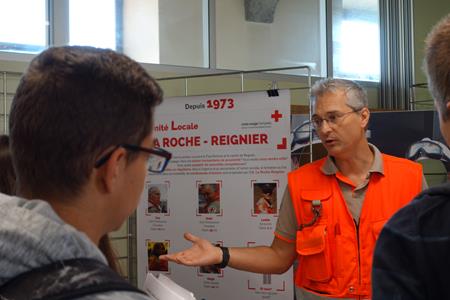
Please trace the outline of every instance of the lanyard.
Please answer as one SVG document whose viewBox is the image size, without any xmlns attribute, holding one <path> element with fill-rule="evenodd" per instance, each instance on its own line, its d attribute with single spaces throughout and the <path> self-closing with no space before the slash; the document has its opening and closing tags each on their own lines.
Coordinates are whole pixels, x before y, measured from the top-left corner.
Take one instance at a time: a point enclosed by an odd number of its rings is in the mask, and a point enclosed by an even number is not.
<svg viewBox="0 0 450 300">
<path fill-rule="evenodd" d="M 299 231 L 303 230 L 305 227 L 309 227 L 314 225 L 318 220 L 321 215 L 322 211 L 322 205 L 321 200 L 314 200 L 310 203 L 312 204 L 311 210 L 312 208 L 313 215 L 314 215 L 312 220 L 308 223 L 299 225 Z"/>
</svg>

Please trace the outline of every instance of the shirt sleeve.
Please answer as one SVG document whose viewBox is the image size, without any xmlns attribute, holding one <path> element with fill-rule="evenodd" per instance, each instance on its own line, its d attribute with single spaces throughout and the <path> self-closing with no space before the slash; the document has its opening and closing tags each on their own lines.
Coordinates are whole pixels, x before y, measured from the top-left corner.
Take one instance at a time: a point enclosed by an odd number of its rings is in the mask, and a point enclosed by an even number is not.
<svg viewBox="0 0 450 300">
<path fill-rule="evenodd" d="M 297 229 L 298 228 L 297 221 L 290 194 L 289 189 L 286 187 L 280 208 L 279 215 L 275 231 L 275 235 L 289 242 L 295 242 Z"/>
</svg>

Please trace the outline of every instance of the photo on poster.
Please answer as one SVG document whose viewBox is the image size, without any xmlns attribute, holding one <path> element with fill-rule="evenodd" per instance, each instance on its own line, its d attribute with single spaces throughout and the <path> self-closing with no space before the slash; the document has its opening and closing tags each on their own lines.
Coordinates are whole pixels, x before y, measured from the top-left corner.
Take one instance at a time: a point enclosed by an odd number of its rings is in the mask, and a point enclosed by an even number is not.
<svg viewBox="0 0 450 300">
<path fill-rule="evenodd" d="M 167 198 L 168 190 L 168 184 L 152 184 L 148 183 L 146 187 L 147 195 L 147 204 L 146 213 L 147 215 L 154 214 L 164 214 L 168 213 L 168 196 Z"/>
<path fill-rule="evenodd" d="M 168 272 L 168 262 L 166 261 L 160 260 L 159 257 L 161 255 L 167 254 L 169 250 L 169 242 L 167 241 L 153 241 L 147 240 L 148 266 L 148 271 L 155 271 Z"/>
<path fill-rule="evenodd" d="M 253 206 L 255 214 L 277 214 L 277 201 L 276 182 L 268 182 L 266 183 L 253 183 Z"/>
<path fill-rule="evenodd" d="M 198 185 L 198 212 L 201 214 L 218 214 L 221 212 L 220 205 L 220 183 L 203 183 Z"/>
<path fill-rule="evenodd" d="M 199 268 L 199 272 L 203 274 L 221 274 L 221 269 L 216 265 L 209 265 L 205 266 L 200 266 Z"/>
</svg>

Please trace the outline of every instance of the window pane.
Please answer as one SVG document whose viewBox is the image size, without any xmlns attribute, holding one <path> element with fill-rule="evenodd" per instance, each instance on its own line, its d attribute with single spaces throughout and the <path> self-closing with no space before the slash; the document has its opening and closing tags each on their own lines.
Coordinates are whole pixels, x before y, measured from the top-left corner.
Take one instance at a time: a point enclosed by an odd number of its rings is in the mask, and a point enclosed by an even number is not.
<svg viewBox="0 0 450 300">
<path fill-rule="evenodd" d="M 116 35 L 116 0 L 69 0 L 69 45 L 86 45 L 117 50 Z"/>
<path fill-rule="evenodd" d="M 368 81 L 380 81 L 380 46 L 379 11 L 378 0 L 339 0 L 333 2 L 333 76 L 339 78 L 343 78 Z"/>
<path fill-rule="evenodd" d="M 154 63 L 158 64 L 160 61 L 159 55 L 160 51 L 159 46 L 159 17 L 158 0 L 123 0 L 123 52 L 134 59 L 140 62 L 150 63 Z"/>
<path fill-rule="evenodd" d="M 125 53 L 137 60 L 146 63 L 157 63 L 182 66 L 209 67 L 208 46 L 208 11 L 207 0 L 124 0 L 123 19 L 123 35 L 124 41 L 123 48 Z"/>
<path fill-rule="evenodd" d="M 166 0 L 162 1 L 154 0 L 69 0 L 69 45 L 88 45 L 105 48 L 110 48 L 124 53 L 136 60 L 143 63 L 155 63 L 185 66 L 208 67 L 208 27 L 207 0 Z"/>
<path fill-rule="evenodd" d="M 47 44 L 47 39 L 46 0 L 2 0 L 0 3 L 0 11 L 2 11 L 2 15 L 0 19 L 0 28 L 4 29 L 0 31 L 0 50 L 5 51 L 9 51 L 31 53 L 35 53 L 39 52 L 45 48 Z"/>
<path fill-rule="evenodd" d="M 208 8 L 207 1 L 203 0 L 165 0 L 159 2 L 159 29 L 160 43 L 160 63 L 183 66 L 209 67 L 208 22 Z"/>
<path fill-rule="evenodd" d="M 258 0 L 216 0 L 216 42 L 217 68 L 239 70 L 245 70 L 286 67 L 308 65 L 313 68 L 312 74 L 320 76 L 326 76 L 326 68 L 325 1 L 305 0 L 262 1 Z M 288 73 L 299 73 L 293 70 Z"/>
</svg>

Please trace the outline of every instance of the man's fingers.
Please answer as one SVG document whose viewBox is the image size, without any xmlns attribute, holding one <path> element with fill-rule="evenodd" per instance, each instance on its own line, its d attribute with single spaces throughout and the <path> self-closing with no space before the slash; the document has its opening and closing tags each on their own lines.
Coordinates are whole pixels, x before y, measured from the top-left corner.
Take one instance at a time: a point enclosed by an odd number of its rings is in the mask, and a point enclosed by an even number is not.
<svg viewBox="0 0 450 300">
<path fill-rule="evenodd" d="M 159 259 L 163 260 L 170 261 L 180 264 L 185 264 L 189 263 L 190 260 L 188 256 L 186 256 L 186 253 L 182 251 L 183 252 L 179 252 L 170 254 L 161 255 L 160 254 Z"/>
<path fill-rule="evenodd" d="M 184 234 L 185 239 L 193 243 L 195 243 L 200 240 L 200 238 L 188 232 Z"/>
<path fill-rule="evenodd" d="M 164 255 L 160 255 L 159 258 L 161 260 L 170 261 L 174 261 L 176 260 L 176 256 L 173 254 L 166 254 Z"/>
</svg>

